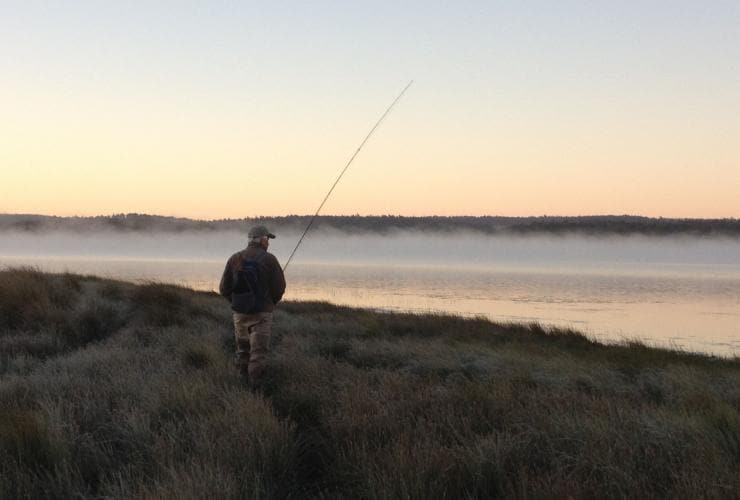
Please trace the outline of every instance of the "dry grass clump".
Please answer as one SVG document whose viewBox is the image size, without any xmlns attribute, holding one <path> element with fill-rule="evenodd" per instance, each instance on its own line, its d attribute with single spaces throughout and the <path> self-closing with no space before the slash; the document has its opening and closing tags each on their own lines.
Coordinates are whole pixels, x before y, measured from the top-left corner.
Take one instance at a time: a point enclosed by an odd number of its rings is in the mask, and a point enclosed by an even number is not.
<svg viewBox="0 0 740 500">
<path fill-rule="evenodd" d="M 131 300 L 134 305 L 142 313 L 143 319 L 146 323 L 156 326 L 183 325 L 189 317 L 190 294 L 177 286 L 158 283 L 149 283 L 138 287 L 131 293 Z"/>
<path fill-rule="evenodd" d="M 16 364 L 20 358 L 44 358 L 82 346 L 88 343 L 103 340 L 123 326 L 129 312 L 124 304 L 95 292 L 100 285 L 99 280 L 91 279 L 86 280 L 81 276 L 70 274 L 48 274 L 32 268 L 12 268 L 0 271 L 0 373 L 5 372 L 10 364 Z"/>
<path fill-rule="evenodd" d="M 17 328 L 25 325 L 42 326 L 54 326 L 63 321 L 66 308 L 80 291 L 80 282 L 79 277 L 69 274 L 53 275 L 44 273 L 32 268 L 15 268 L 0 271 L 0 328 Z"/>
<path fill-rule="evenodd" d="M 15 319 L 0 326 L 3 365 L 0 374 L 0 498 L 546 498 L 699 498 L 733 498 L 740 489 L 740 364 L 737 359 L 719 359 L 634 345 L 602 346 L 576 332 L 545 329 L 538 325 L 499 325 L 481 319 L 378 313 L 315 303 L 287 303 L 276 311 L 271 375 L 262 395 L 243 388 L 232 365 L 233 335 L 228 307 L 220 297 L 162 284 L 135 285 L 66 275 L 48 275 L 31 270 L 0 271 L 0 309 L 16 312 Z M 58 311 L 52 316 L 25 306 L 30 297 Z"/>
</svg>

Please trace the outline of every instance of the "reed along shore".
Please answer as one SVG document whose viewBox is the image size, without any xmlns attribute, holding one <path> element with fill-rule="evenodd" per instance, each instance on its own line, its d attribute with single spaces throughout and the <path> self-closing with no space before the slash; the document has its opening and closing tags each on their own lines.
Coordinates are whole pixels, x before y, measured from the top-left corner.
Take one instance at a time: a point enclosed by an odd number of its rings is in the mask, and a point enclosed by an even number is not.
<svg viewBox="0 0 740 500">
<path fill-rule="evenodd" d="M 636 343 L 603 346 L 577 332 L 448 316 L 386 313 L 305 302 L 281 303 L 275 314 L 271 376 L 263 393 L 253 393 L 242 386 L 233 363 L 233 329 L 228 304 L 218 295 L 157 283 L 140 285 L 71 274 L 49 274 L 30 269 L 4 269 L 0 279 L 0 498 L 485 498 L 739 498 L 740 481 L 740 360 L 654 348 Z"/>
</svg>

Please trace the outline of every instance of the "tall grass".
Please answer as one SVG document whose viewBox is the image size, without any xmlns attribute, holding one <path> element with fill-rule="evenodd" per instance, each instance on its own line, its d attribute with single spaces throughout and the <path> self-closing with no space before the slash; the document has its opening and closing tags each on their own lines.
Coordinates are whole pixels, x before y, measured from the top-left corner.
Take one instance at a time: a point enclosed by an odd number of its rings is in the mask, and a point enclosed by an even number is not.
<svg viewBox="0 0 740 500">
<path fill-rule="evenodd" d="M 0 271 L 0 341 L 3 345 L 0 372 L 0 498 L 533 498 L 668 498 L 734 498 L 740 488 L 740 362 L 635 345 L 603 346 L 573 331 L 548 330 L 536 325 L 499 325 L 481 319 L 377 313 L 316 303 L 287 303 L 276 311 L 272 363 L 264 393 L 253 393 L 242 387 L 232 363 L 233 335 L 228 307 L 218 296 L 155 283 L 139 286 L 87 277 L 46 274 L 30 269 Z"/>
</svg>

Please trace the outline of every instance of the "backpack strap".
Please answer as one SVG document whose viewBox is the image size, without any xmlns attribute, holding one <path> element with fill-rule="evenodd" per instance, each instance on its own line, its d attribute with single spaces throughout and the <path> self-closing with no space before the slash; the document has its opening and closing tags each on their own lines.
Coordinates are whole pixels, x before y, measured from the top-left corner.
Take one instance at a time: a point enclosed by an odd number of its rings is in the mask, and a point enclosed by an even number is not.
<svg viewBox="0 0 740 500">
<path fill-rule="evenodd" d="M 253 259 L 259 263 L 263 263 L 262 262 L 268 253 L 266 250 L 262 249 L 261 248 L 262 252 L 258 255 Z"/>
<path fill-rule="evenodd" d="M 264 298 L 272 302 L 271 296 L 269 280 L 269 275 L 267 281 L 264 285 Z M 268 253 L 266 250 L 262 249 L 262 253 L 255 257 L 254 261 L 255 260 L 258 264 L 262 265 L 262 264 Z"/>
</svg>

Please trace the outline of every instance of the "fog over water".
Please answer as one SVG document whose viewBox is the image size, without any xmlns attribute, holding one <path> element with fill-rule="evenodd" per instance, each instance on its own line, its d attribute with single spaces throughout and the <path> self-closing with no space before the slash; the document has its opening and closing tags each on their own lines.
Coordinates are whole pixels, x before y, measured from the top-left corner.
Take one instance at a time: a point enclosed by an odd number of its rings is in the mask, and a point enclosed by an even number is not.
<svg viewBox="0 0 740 500">
<path fill-rule="evenodd" d="M 487 236 L 472 234 L 437 234 L 349 235 L 337 232 L 310 232 L 287 271 L 288 299 L 317 299 L 358 306 L 417 311 L 443 311 L 471 315 L 482 314 L 498 321 L 538 321 L 548 325 L 571 326 L 605 341 L 636 338 L 661 345 L 673 344 L 687 349 L 729 355 L 740 355 L 740 239 L 683 237 Z M 69 270 L 131 280 L 163 280 L 206 290 L 216 289 L 226 258 L 246 244 L 245 234 L 234 232 L 154 233 L 18 233 L 0 233 L 0 265 L 35 265 L 46 270 Z M 284 265 L 300 235 L 280 232 L 269 248 Z"/>
</svg>

